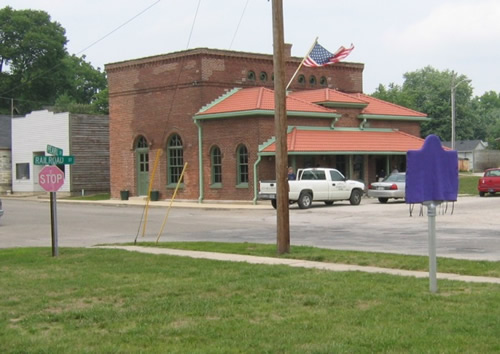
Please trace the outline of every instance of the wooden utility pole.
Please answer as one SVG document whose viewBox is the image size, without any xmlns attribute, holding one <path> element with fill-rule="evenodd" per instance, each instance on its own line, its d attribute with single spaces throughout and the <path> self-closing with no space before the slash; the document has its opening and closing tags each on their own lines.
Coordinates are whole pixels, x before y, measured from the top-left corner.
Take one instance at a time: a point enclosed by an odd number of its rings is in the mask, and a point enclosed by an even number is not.
<svg viewBox="0 0 500 354">
<path fill-rule="evenodd" d="M 284 36 L 283 13 L 283 7 L 282 0 L 272 0 L 273 21 L 274 67 L 274 82 L 275 116 L 276 156 L 275 163 L 277 190 L 276 189 L 277 214 L 277 248 L 278 254 L 289 253 L 290 249 L 289 216 L 288 189 L 288 178 L 287 174 L 288 168 L 287 139 L 286 91 L 285 71 Z"/>
</svg>

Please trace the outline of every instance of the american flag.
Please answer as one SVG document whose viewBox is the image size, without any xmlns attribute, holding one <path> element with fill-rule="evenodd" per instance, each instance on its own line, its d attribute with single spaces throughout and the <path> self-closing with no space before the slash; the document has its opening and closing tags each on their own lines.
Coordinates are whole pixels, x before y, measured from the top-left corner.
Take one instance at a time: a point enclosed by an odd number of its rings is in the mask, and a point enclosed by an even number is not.
<svg viewBox="0 0 500 354">
<path fill-rule="evenodd" d="M 336 63 L 347 57 L 354 48 L 352 44 L 350 48 L 346 48 L 342 46 L 334 53 L 331 53 L 318 43 L 317 42 L 311 51 L 304 61 L 303 65 L 307 67 L 319 67 L 331 64 Z"/>
</svg>

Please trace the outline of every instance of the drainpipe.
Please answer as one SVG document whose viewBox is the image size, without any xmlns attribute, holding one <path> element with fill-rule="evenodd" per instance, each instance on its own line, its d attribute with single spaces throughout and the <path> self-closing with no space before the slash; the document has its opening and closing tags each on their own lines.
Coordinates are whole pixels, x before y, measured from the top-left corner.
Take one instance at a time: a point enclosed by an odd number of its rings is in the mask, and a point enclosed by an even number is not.
<svg viewBox="0 0 500 354">
<path fill-rule="evenodd" d="M 194 122 L 195 124 L 198 128 L 198 142 L 199 174 L 199 195 L 198 202 L 202 204 L 204 197 L 204 189 L 203 168 L 203 153 L 202 132 L 202 127 L 201 125 L 196 118 L 194 118 Z"/>
<path fill-rule="evenodd" d="M 335 124 L 339 121 L 339 117 L 337 117 L 333 119 L 331 124 L 330 127 L 332 130 L 335 129 Z"/>
<path fill-rule="evenodd" d="M 253 170 L 254 180 L 254 193 L 253 204 L 255 205 L 257 204 L 258 192 L 257 187 L 258 183 L 257 168 L 261 160 L 261 156 L 259 154 L 258 157 L 255 163 L 254 164 Z"/>
<path fill-rule="evenodd" d="M 365 129 L 365 126 L 367 122 L 367 120 L 368 119 L 364 118 L 360 125 L 360 129 L 363 130 Z"/>
</svg>

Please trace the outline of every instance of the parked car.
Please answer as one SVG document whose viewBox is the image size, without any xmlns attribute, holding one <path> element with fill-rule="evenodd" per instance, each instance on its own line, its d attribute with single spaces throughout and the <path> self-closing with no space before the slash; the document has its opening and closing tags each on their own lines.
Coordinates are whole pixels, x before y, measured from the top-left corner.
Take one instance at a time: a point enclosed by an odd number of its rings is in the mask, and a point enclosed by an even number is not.
<svg viewBox="0 0 500 354">
<path fill-rule="evenodd" d="M 376 182 L 369 184 L 367 194 L 369 197 L 378 198 L 380 203 L 386 203 L 390 198 L 399 199 L 405 199 L 406 174 L 403 172 L 398 172 L 390 175 L 380 182 Z"/>
<path fill-rule="evenodd" d="M 0 218 L 4 213 L 2 206 L 2 202 L 0 198 Z"/>
<path fill-rule="evenodd" d="M 486 193 L 495 194 L 496 192 L 500 192 L 500 168 L 493 168 L 485 170 L 483 177 L 480 178 L 478 182 L 478 189 L 480 197 L 484 197 Z"/>
<path fill-rule="evenodd" d="M 297 202 L 300 209 L 306 209 L 310 207 L 313 201 L 322 201 L 327 205 L 331 205 L 336 201 L 349 200 L 351 205 L 359 205 L 361 201 L 365 186 L 362 182 L 346 179 L 341 172 L 335 169 L 327 168 L 306 168 L 297 171 L 297 180 L 292 180 L 288 181 L 289 187 L 289 200 L 290 204 Z M 272 207 L 276 208 L 276 181 L 260 181 L 260 185 L 259 200 L 271 200 Z"/>
</svg>

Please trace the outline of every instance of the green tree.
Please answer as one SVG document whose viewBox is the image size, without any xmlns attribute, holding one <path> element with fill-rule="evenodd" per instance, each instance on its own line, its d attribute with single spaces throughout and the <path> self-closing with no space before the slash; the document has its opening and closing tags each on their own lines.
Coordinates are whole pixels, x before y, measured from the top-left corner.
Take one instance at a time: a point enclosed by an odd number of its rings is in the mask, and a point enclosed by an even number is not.
<svg viewBox="0 0 500 354">
<path fill-rule="evenodd" d="M 471 105 L 472 88 L 464 75 L 457 76 L 448 70 L 442 72 L 428 66 L 420 70 L 404 74 L 404 82 L 401 87 L 390 83 L 388 90 L 381 84 L 372 96 L 382 99 L 425 113 L 432 119 L 428 122 L 423 123 L 421 133 L 422 137 L 432 134 L 438 135 L 443 141 L 451 139 L 451 90 L 452 82 L 465 81 L 456 87 L 455 95 L 456 101 L 456 140 L 474 139 L 474 114 Z"/>
<path fill-rule="evenodd" d="M 64 69 L 65 81 L 65 85 L 60 88 L 61 93 L 55 103 L 55 110 L 60 111 L 70 111 L 74 113 L 101 114 L 108 114 L 107 80 L 105 73 L 100 71 L 100 69 L 94 69 L 91 64 L 85 61 L 85 56 L 79 57 L 73 55 L 68 56 L 64 59 L 65 71 Z"/>
<path fill-rule="evenodd" d="M 477 135 L 478 138 L 488 141 L 490 148 L 500 148 L 500 141 L 495 140 L 500 138 L 500 95 L 493 91 L 488 91 L 481 96 L 473 98 L 472 105 L 475 113 L 479 119 L 479 123 L 476 127 Z"/>
<path fill-rule="evenodd" d="M 107 82 L 106 75 L 98 69 L 94 69 L 91 64 L 85 61 L 85 56 L 79 57 L 74 55 L 70 56 L 67 56 L 64 60 L 65 69 L 64 74 L 66 76 L 64 92 L 69 95 L 78 103 L 86 104 L 90 103 L 95 99 L 95 95 L 102 89 L 106 88 Z"/>
<path fill-rule="evenodd" d="M 488 143 L 488 147 L 491 149 L 500 149 L 500 109 L 495 109 L 490 113 L 496 117 L 496 119 L 493 124 L 489 127 L 488 135 L 487 139 Z"/>
<path fill-rule="evenodd" d="M 92 110 L 101 107 L 105 111 L 98 111 L 102 113 L 107 112 L 107 104 L 102 104 L 102 97 L 99 97 L 99 106 L 92 104 L 98 99 L 97 95 L 106 88 L 107 84 L 105 74 L 85 61 L 85 57 L 79 57 L 68 54 L 66 49 L 67 39 L 65 35 L 65 30 L 59 23 L 51 21 L 50 17 L 45 11 L 27 10 L 14 10 L 9 7 L 4 7 L 0 12 L 0 113 L 10 112 L 11 96 L 15 101 L 15 107 L 19 113 L 25 113 L 48 106 L 53 106 L 57 102 L 71 103 L 78 106 L 90 105 Z"/>
<path fill-rule="evenodd" d="M 67 54 L 65 47 L 67 40 L 65 36 L 65 30 L 56 22 L 51 22 L 50 17 L 45 11 L 23 10 L 16 11 L 9 7 L 0 10 L 0 69 L 2 73 L 2 91 L 1 96 L 9 96 L 17 99 L 16 106 L 23 111 L 39 108 L 43 105 L 54 101 L 57 96 L 57 89 L 62 83 L 62 62 Z"/>
</svg>

